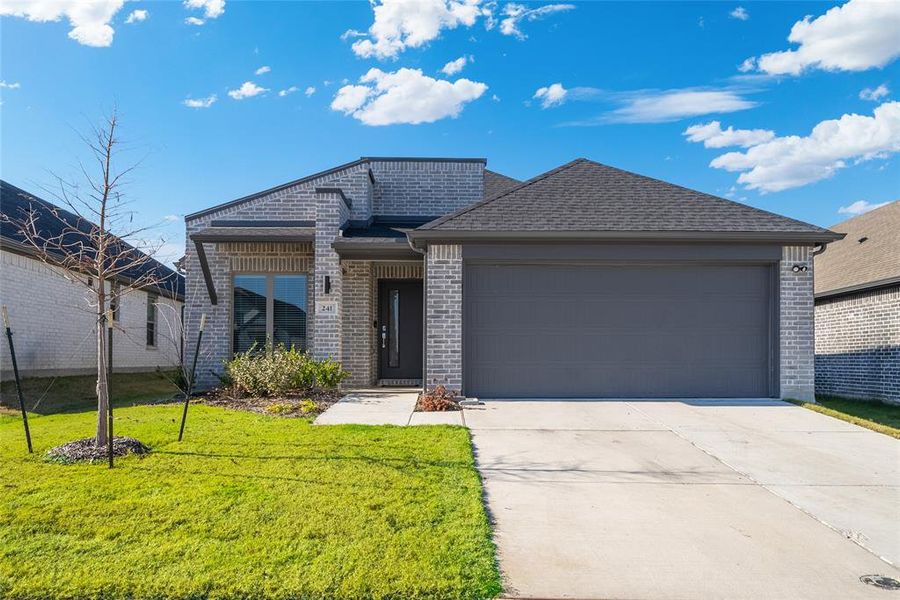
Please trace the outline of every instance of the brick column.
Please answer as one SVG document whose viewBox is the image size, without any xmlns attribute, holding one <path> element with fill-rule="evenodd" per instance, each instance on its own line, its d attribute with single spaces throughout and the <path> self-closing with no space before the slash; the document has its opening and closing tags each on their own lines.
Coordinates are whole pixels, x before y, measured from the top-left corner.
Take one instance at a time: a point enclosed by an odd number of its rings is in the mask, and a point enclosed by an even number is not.
<svg viewBox="0 0 900 600">
<path fill-rule="evenodd" d="M 426 342 L 427 346 L 426 357 L 427 362 L 426 385 L 430 388 L 442 384 L 453 390 L 461 391 L 462 379 L 462 262 L 461 245 L 433 245 L 428 248 L 427 259 L 426 287 L 427 301 L 426 319 L 427 331 Z"/>
<path fill-rule="evenodd" d="M 810 401 L 815 401 L 814 391 L 815 383 L 814 360 L 815 351 L 813 265 L 810 247 L 803 246 L 784 247 L 780 268 L 780 393 L 782 398 Z M 793 272 L 794 265 L 807 268 L 806 271 Z"/>
<path fill-rule="evenodd" d="M 332 192 L 321 192 L 316 194 L 316 217 L 314 285 L 314 341 L 311 353 L 318 359 L 330 357 L 341 361 L 341 316 L 342 280 L 339 256 L 334 250 L 331 245 L 338 236 L 340 227 L 348 218 L 350 211 L 339 194 Z M 330 277 L 330 292 L 325 292 L 325 276 Z M 320 308 L 329 310 L 320 312 Z"/>
</svg>

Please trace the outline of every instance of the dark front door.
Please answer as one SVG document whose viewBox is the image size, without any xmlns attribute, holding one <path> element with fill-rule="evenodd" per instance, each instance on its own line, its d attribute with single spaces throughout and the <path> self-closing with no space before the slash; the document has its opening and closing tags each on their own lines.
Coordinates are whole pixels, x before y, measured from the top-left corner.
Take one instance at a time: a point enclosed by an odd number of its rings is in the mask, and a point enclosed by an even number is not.
<svg viewBox="0 0 900 600">
<path fill-rule="evenodd" d="M 421 281 L 403 281 L 381 280 L 379 284 L 379 315 L 377 336 L 379 357 L 379 378 L 384 379 L 422 379 L 423 297 L 423 287 Z"/>
</svg>

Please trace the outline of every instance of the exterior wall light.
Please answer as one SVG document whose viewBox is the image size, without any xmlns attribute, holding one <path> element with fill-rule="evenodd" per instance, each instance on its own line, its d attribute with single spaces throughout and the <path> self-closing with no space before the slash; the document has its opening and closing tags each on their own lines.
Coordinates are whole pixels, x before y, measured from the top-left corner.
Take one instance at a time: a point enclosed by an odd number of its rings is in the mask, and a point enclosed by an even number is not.
<svg viewBox="0 0 900 600">
<path fill-rule="evenodd" d="M 808 271 L 808 267 L 809 266 L 796 264 L 792 266 L 792 271 L 796 273 L 800 272 L 804 272 Z"/>
<path fill-rule="evenodd" d="M 324 275 L 324 293 L 327 294 L 331 293 L 331 280 L 330 276 L 326 275 L 325 277 Z"/>
</svg>

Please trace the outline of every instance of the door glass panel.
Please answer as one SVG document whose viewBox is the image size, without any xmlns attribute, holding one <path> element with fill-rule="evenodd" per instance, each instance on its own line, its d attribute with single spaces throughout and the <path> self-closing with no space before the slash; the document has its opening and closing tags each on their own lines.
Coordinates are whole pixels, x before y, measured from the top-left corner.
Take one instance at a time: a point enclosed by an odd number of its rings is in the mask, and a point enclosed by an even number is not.
<svg viewBox="0 0 900 600">
<path fill-rule="evenodd" d="M 242 275 L 235 276 L 233 289 L 234 299 L 233 336 L 233 350 L 237 353 L 247 351 L 256 344 L 259 349 L 265 348 L 266 340 L 266 290 L 267 284 L 265 276 L 254 276 Z"/>
<path fill-rule="evenodd" d="M 389 293 L 389 358 L 388 363 L 389 367 L 399 367 L 399 290 L 391 289 Z"/>
<path fill-rule="evenodd" d="M 283 344 L 287 348 L 293 347 L 299 350 L 306 350 L 307 288 L 307 279 L 305 275 L 275 275 L 273 293 L 274 297 L 273 308 L 273 340 L 275 345 Z"/>
</svg>

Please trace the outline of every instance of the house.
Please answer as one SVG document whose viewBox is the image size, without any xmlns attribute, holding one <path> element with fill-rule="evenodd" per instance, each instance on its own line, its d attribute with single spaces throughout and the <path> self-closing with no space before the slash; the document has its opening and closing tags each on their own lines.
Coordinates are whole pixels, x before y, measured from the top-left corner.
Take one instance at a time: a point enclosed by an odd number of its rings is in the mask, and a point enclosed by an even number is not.
<svg viewBox="0 0 900 600">
<path fill-rule="evenodd" d="M 19 225 L 33 210 L 45 238 L 60 235 L 67 227 L 83 231 L 92 225 L 74 214 L 4 181 L 0 181 L 0 304 L 7 307 L 14 336 L 17 361 L 21 376 L 28 377 L 83 374 L 96 372 L 96 315 L 89 303 L 91 295 L 84 286 L 91 278 L 85 276 L 82 283 L 65 279 L 62 269 L 44 263 L 25 242 Z M 161 283 L 157 286 L 123 294 L 114 308 L 113 371 L 143 371 L 179 366 L 182 341 L 180 328 L 184 286 L 183 277 L 152 259 L 135 270 L 124 272 L 121 281 L 108 283 L 110 289 L 120 289 L 127 277 L 134 280 L 149 272 Z M 8 346 L 4 340 L 0 347 L 0 362 L 4 380 L 13 376 Z"/>
<path fill-rule="evenodd" d="M 364 158 L 186 216 L 187 340 L 195 339 L 202 313 L 208 317 L 199 377 L 206 385 L 213 384 L 225 358 L 268 340 L 303 347 L 318 357 L 335 357 L 351 373 L 350 386 L 444 384 L 469 397 L 771 397 L 814 398 L 812 253 L 842 236 L 826 229 L 580 158 L 522 183 L 488 170 L 484 159 Z"/>
<path fill-rule="evenodd" d="M 846 234 L 845 238 L 830 245 L 828 252 L 815 258 L 815 319 L 816 331 L 815 348 L 816 392 L 820 394 L 900 403 L 900 201 L 896 201 L 833 226 L 832 230 Z"/>
</svg>

